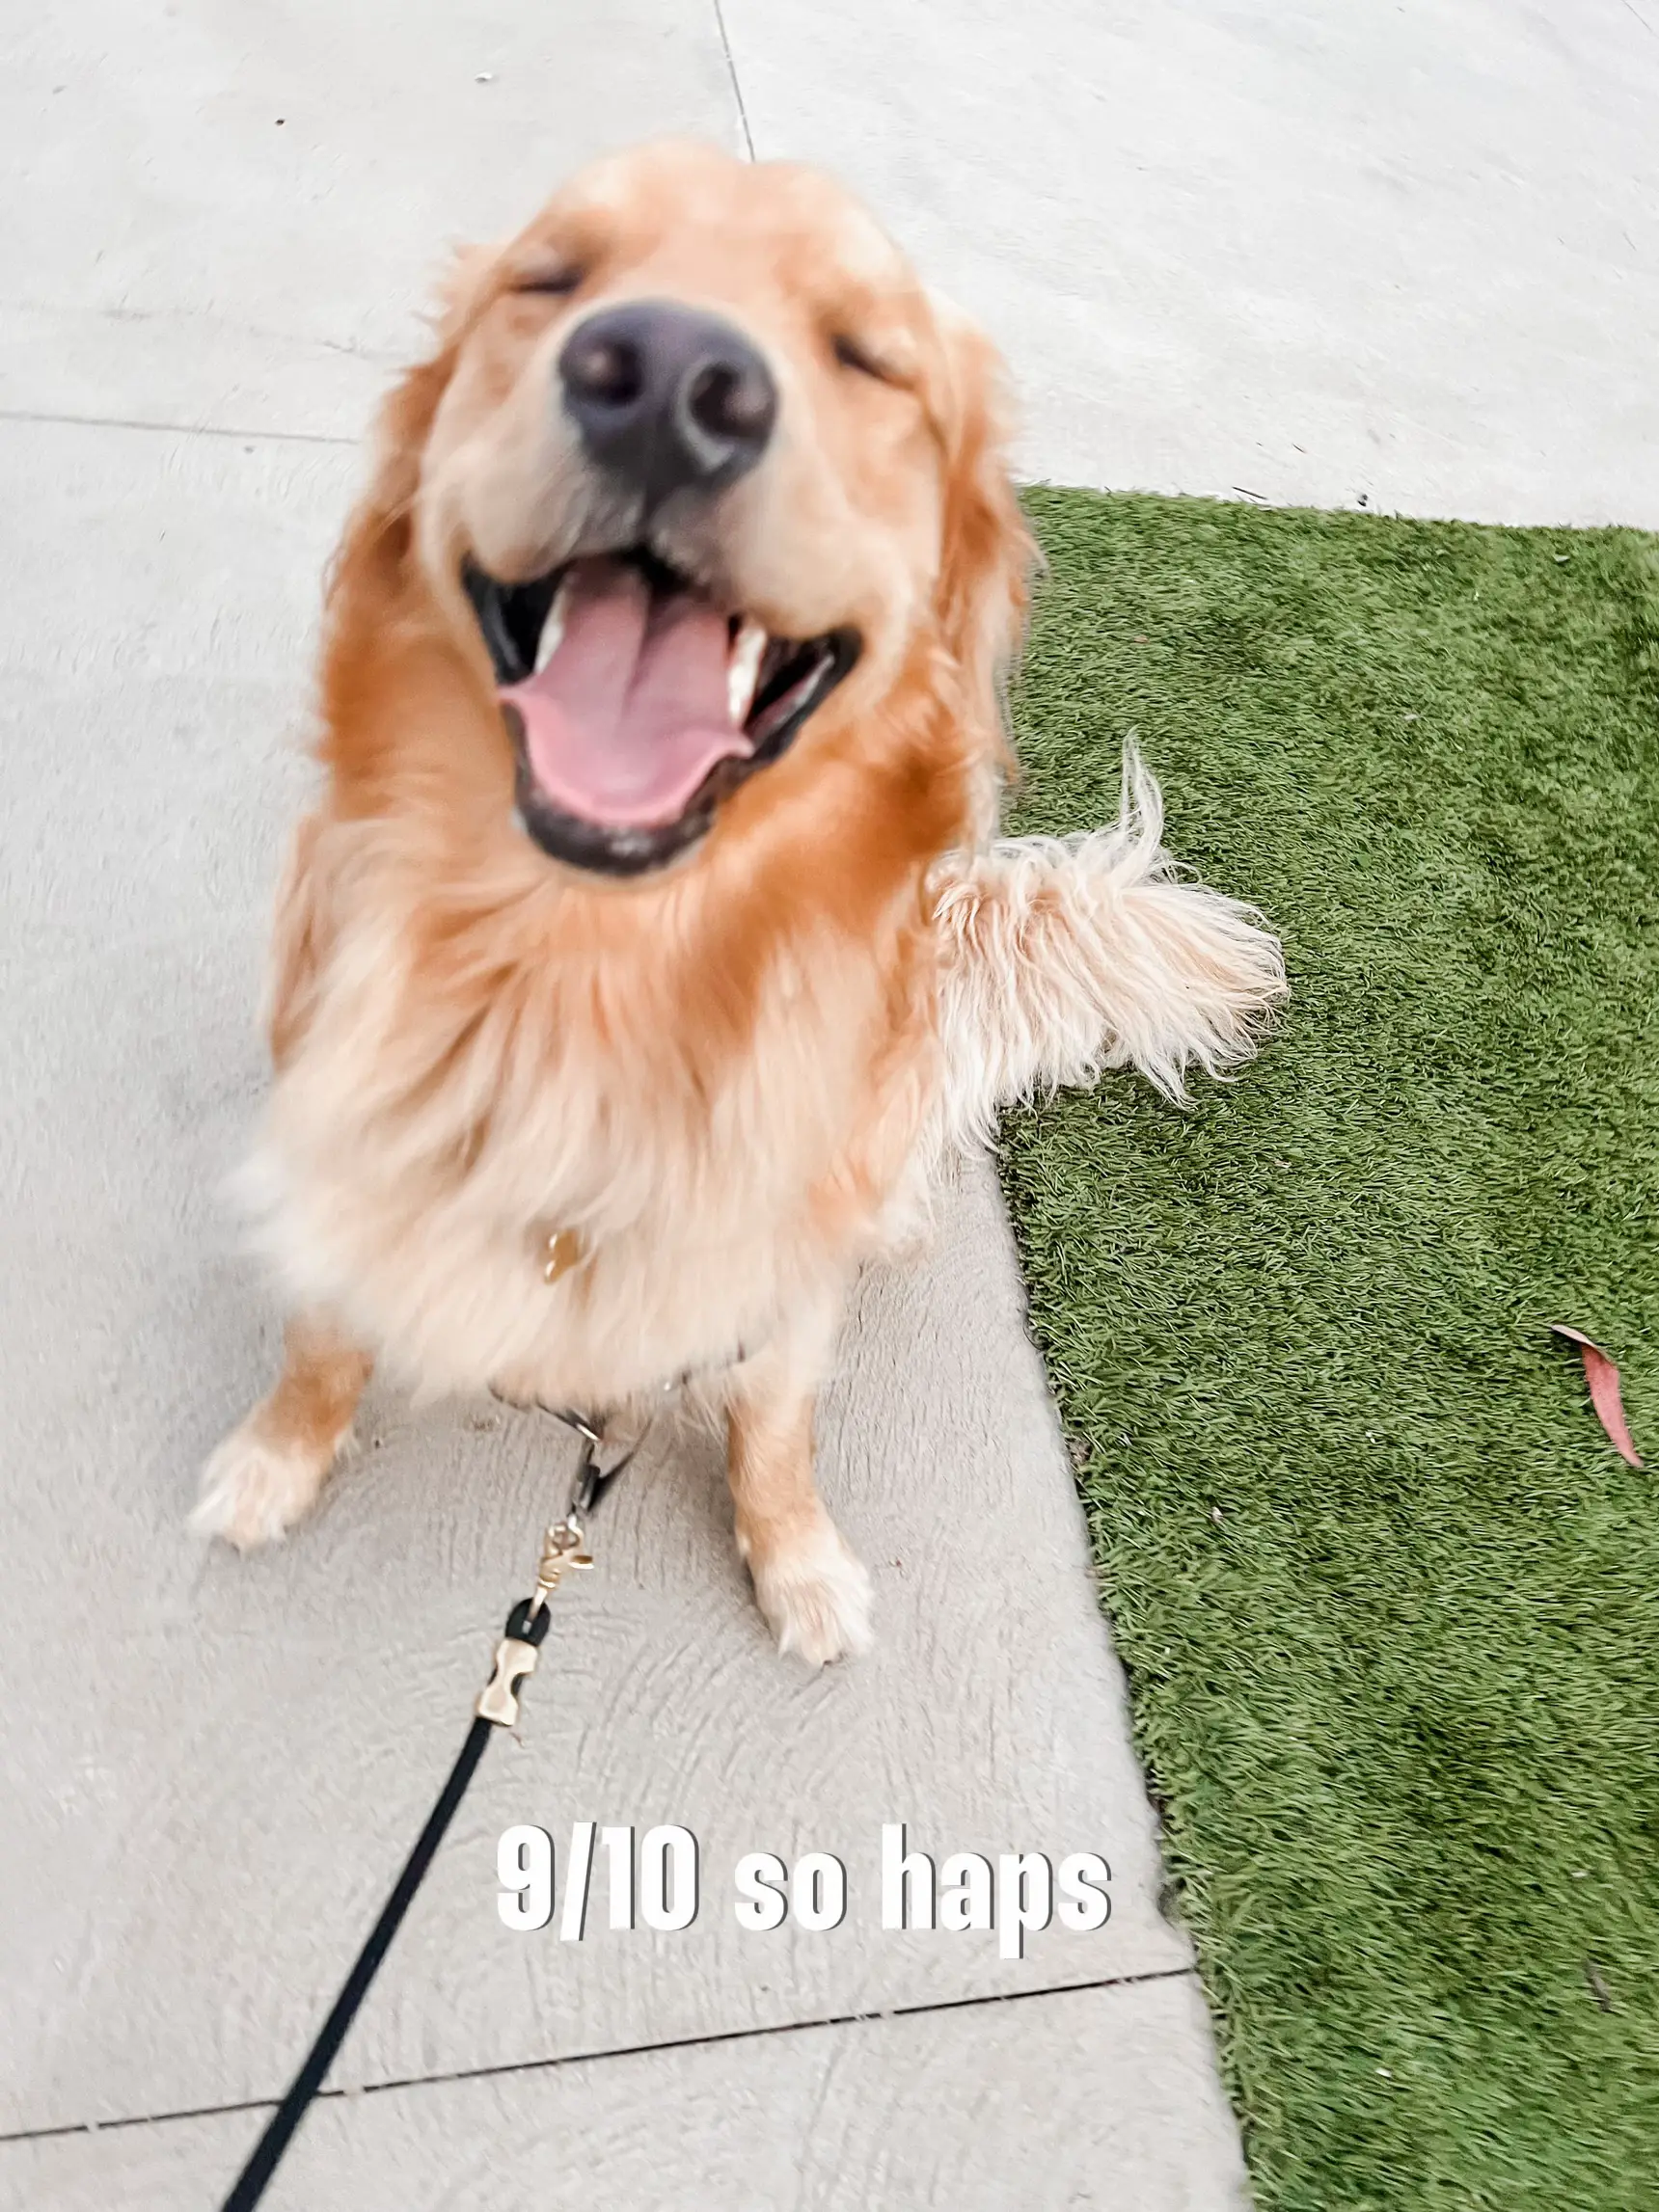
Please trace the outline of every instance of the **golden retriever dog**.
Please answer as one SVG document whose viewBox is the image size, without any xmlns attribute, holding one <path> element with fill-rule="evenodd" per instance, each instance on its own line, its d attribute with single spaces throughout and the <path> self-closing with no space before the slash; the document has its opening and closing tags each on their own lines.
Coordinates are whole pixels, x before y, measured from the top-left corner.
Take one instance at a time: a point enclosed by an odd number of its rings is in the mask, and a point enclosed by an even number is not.
<svg viewBox="0 0 1659 2212">
<path fill-rule="evenodd" d="M 665 143 L 581 174 L 508 245 L 459 256 L 431 354 L 385 407 L 372 475 L 332 573 L 320 696 L 321 794 L 298 827 L 279 899 L 268 1018 L 275 1077 L 254 1173 L 265 1241 L 288 1311 L 282 1377 L 206 1465 L 196 1525 L 245 1549 L 280 1536 L 317 1497 L 375 1362 L 421 1393 L 481 1391 L 636 1420 L 677 1385 L 725 1421 L 736 1540 L 779 1647 L 820 1664 L 867 1642 L 870 1582 L 828 1515 L 813 1481 L 813 1412 L 854 1276 L 914 1239 L 953 1150 L 985 1135 L 1003 1103 L 1130 1065 L 1169 1094 L 1243 1058 L 1284 983 L 1279 947 L 1249 910 L 1180 876 L 1161 850 L 1157 789 L 1131 755 L 1119 823 L 1073 841 L 995 839 L 1006 747 L 999 687 L 1020 635 L 1033 551 L 1007 472 L 998 364 L 987 340 L 929 294 L 875 223 L 821 174 Z"/>
</svg>

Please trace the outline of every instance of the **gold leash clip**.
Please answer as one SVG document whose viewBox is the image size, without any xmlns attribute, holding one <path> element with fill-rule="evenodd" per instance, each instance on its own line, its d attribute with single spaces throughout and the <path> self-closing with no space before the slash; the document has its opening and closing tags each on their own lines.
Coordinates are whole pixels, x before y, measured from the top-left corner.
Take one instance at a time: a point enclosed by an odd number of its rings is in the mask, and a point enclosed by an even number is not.
<svg viewBox="0 0 1659 2212">
<path fill-rule="evenodd" d="M 519 1719 L 518 1690 L 523 1682 L 534 1671 L 539 1655 L 539 1644 L 508 1634 L 497 1646 L 490 1679 L 475 1704 L 476 1714 L 496 1726 L 514 1727 Z M 594 1562 L 585 1548 L 585 1537 L 579 1522 L 568 1517 L 549 1527 L 544 1536 L 534 1593 L 526 1609 L 527 1620 L 533 1621 L 547 1604 L 567 1570 L 589 1570 Z"/>
<path fill-rule="evenodd" d="M 590 1570 L 595 1562 L 585 1549 L 585 1541 L 580 1521 L 568 1516 L 551 1526 L 545 1533 L 531 1609 L 532 1614 L 547 1603 L 567 1569 Z"/>
</svg>

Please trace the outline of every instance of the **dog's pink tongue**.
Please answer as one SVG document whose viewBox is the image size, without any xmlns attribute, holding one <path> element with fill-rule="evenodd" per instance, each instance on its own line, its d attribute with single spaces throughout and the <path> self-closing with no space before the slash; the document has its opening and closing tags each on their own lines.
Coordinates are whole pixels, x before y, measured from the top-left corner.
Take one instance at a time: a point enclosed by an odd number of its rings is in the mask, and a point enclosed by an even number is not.
<svg viewBox="0 0 1659 2212">
<path fill-rule="evenodd" d="M 564 586 L 562 637 L 542 670 L 499 693 L 522 717 L 530 770 L 540 792 L 555 807 L 591 823 L 614 826 L 647 826 L 676 820 L 718 760 L 749 755 L 752 745 L 728 714 L 728 621 L 705 602 L 685 592 L 655 600 L 645 578 L 635 568 L 608 557 L 575 563 Z"/>
</svg>

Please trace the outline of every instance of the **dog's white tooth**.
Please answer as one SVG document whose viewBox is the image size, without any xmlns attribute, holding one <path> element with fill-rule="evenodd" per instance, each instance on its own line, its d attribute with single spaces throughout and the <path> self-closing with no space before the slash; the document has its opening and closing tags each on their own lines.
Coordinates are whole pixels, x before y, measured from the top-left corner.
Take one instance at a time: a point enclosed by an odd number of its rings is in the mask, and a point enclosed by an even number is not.
<svg viewBox="0 0 1659 2212">
<path fill-rule="evenodd" d="M 745 617 L 730 654 L 728 665 L 728 711 L 733 724 L 741 727 L 748 715 L 754 694 L 761 661 L 768 640 L 765 629 L 750 618 Z"/>
<path fill-rule="evenodd" d="M 564 605 L 568 582 L 567 577 L 560 581 L 549 608 L 538 642 L 535 661 L 535 672 L 539 673 L 545 667 L 561 641 L 564 626 Z"/>
</svg>

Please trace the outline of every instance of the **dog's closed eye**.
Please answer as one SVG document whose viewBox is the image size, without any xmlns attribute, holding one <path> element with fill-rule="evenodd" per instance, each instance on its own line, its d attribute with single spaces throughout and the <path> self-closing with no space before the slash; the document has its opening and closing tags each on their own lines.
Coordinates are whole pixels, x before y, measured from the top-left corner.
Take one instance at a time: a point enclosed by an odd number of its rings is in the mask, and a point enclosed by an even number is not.
<svg viewBox="0 0 1659 2212">
<path fill-rule="evenodd" d="M 563 296 L 575 292 L 584 281 L 585 272 L 577 264 L 562 262 L 523 270 L 514 281 L 513 288 L 520 293 Z"/>
<path fill-rule="evenodd" d="M 896 381 L 891 372 L 860 340 L 844 332 L 834 334 L 831 342 L 833 355 L 839 364 L 880 382 L 888 383 Z"/>
</svg>

